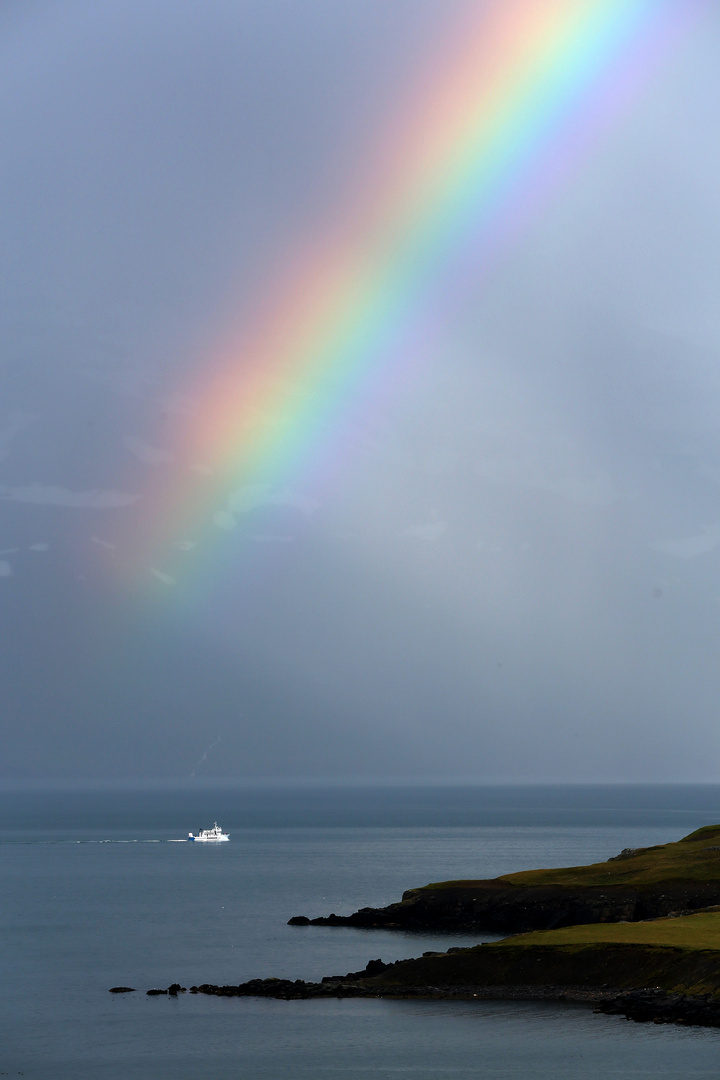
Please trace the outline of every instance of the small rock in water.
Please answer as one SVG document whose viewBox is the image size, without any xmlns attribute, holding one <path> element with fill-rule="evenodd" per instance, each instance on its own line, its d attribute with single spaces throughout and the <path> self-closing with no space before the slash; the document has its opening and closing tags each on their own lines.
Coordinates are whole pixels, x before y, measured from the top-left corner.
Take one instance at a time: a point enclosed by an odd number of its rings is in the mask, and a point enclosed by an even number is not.
<svg viewBox="0 0 720 1080">
<path fill-rule="evenodd" d="M 109 992 L 114 993 L 123 993 L 134 992 L 135 988 L 123 986 L 118 986 L 110 988 Z"/>
</svg>

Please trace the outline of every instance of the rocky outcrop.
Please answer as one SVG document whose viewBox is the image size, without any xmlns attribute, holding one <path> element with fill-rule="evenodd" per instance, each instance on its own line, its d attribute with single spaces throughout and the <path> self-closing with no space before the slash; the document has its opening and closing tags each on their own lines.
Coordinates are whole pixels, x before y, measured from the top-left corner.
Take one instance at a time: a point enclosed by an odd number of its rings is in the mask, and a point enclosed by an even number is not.
<svg viewBox="0 0 720 1080">
<path fill-rule="evenodd" d="M 319 984 L 302 980 L 291 980 L 274 978 L 256 979 L 239 984 L 203 984 L 190 986 L 188 993 L 227 997 L 256 996 L 289 999 L 297 999 L 314 997 L 347 996 L 378 997 L 378 992 L 366 984 L 366 980 L 375 978 L 393 966 L 378 959 L 369 961 L 363 970 L 325 977 Z M 145 992 L 147 996 L 175 996 L 188 990 L 175 982 L 166 989 L 153 988 Z M 111 992 L 118 992 L 119 988 L 112 988 Z"/>
<path fill-rule="evenodd" d="M 275 978 L 255 979 L 239 984 L 203 984 L 190 986 L 190 994 L 202 994 L 211 996 L 232 997 L 254 996 L 287 999 L 302 999 L 314 997 L 330 997 L 347 996 L 378 997 L 378 992 L 364 982 L 381 974 L 392 966 L 378 959 L 369 961 L 364 970 L 324 977 L 320 983 Z M 146 992 L 147 996 L 169 995 L 177 996 L 178 992 L 186 993 L 186 988 L 176 983 L 165 989 L 151 989 Z"/>
<path fill-rule="evenodd" d="M 351 926 L 359 928 L 512 933 L 594 923 L 642 920 L 696 911 L 720 903 L 720 882 L 667 882 L 643 887 L 599 886 L 576 887 L 551 885 L 525 886 L 509 885 L 500 878 L 459 886 L 426 887 L 404 893 L 402 901 L 383 908 L 362 908 L 348 916 L 331 915 L 317 918 L 297 916 L 288 921 L 290 925 Z"/>
<path fill-rule="evenodd" d="M 173 983 L 166 989 L 158 989 L 154 988 L 145 992 L 147 996 L 167 995 L 173 997 L 177 997 L 178 993 L 183 993 L 187 992 L 187 988 L 183 987 L 177 983 Z"/>
<path fill-rule="evenodd" d="M 624 1016 L 632 1020 L 720 1027 L 720 968 L 717 951 L 628 945 L 528 946 L 519 943 L 489 945 L 443 953 L 430 952 L 417 959 L 388 964 L 372 959 L 363 970 L 325 977 L 319 982 L 273 978 L 255 979 L 235 985 L 202 984 L 190 987 L 190 993 L 222 997 L 264 997 L 291 1000 L 314 998 L 392 998 L 550 1000 L 583 1002 L 596 1007 L 596 1011 Z M 167 990 L 150 989 L 146 994 L 171 996 L 184 989 L 173 983 Z M 679 987 L 688 987 L 692 992 L 680 993 Z"/>
<path fill-rule="evenodd" d="M 621 994 L 599 1003 L 596 1011 L 600 1013 L 623 1016 L 629 1020 L 659 1024 L 670 1023 L 692 1026 L 720 1027 L 720 1002 L 708 994 L 700 996 L 668 993 L 660 989 L 643 989 Z"/>
</svg>

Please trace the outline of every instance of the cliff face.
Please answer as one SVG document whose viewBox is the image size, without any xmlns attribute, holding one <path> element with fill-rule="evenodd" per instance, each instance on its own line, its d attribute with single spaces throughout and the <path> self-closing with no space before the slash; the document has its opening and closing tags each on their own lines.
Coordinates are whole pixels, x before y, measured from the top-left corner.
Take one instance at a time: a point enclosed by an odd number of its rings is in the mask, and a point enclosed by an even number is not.
<svg viewBox="0 0 720 1080">
<path fill-rule="evenodd" d="M 695 995 L 705 994 L 716 995 L 720 987 L 719 953 L 715 950 L 700 950 L 614 942 L 571 945 L 525 945 L 518 939 L 518 943 L 484 945 L 456 954 L 426 957 L 399 963 L 364 984 L 377 990 L 399 990 L 404 987 L 421 987 L 462 993 L 463 987 L 467 996 L 480 989 L 541 986 L 553 990 L 556 997 L 575 989 L 629 989 L 650 987 L 671 992 L 680 990 Z"/>
<path fill-rule="evenodd" d="M 333 915 L 311 919 L 297 917 L 290 922 L 296 925 L 318 925 L 415 930 L 484 931 L 502 933 L 516 933 L 530 930 L 551 929 L 580 924 L 643 920 L 702 909 L 720 903 L 720 882 L 702 885 L 674 882 L 641 890 L 630 887 L 589 888 L 546 886 L 519 888 L 498 886 L 496 881 L 474 883 L 472 887 L 412 890 L 404 894 L 402 902 L 378 909 L 364 908 L 348 916 Z"/>
<path fill-rule="evenodd" d="M 487 880 L 471 880 L 438 883 L 405 892 L 401 902 L 382 908 L 363 908 L 349 916 L 295 917 L 290 923 L 389 929 L 473 931 L 512 933 L 592 923 L 644 920 L 694 911 L 720 903 L 720 825 L 697 831 L 678 843 L 626 852 L 608 862 L 587 866 L 525 872 Z"/>
</svg>

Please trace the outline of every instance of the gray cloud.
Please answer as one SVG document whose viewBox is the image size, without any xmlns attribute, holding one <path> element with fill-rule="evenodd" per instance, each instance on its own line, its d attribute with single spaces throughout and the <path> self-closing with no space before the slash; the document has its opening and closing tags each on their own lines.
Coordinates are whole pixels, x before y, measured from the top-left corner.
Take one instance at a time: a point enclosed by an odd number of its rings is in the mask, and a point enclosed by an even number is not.
<svg viewBox="0 0 720 1080">
<path fill-rule="evenodd" d="M 0 486 L 0 500 L 38 505 L 96 509 L 128 507 L 137 502 L 141 496 L 111 490 L 73 491 L 59 486 L 43 485 L 34 483 L 29 485 L 17 487 Z"/>
<path fill-rule="evenodd" d="M 150 572 L 159 580 L 164 584 L 171 587 L 177 583 L 175 578 L 168 574 L 153 567 L 150 567 Z"/>
<path fill-rule="evenodd" d="M 227 511 L 218 511 L 213 516 L 213 523 L 219 528 L 228 531 L 232 530 L 236 527 L 237 523 L 235 516 Z"/>
<path fill-rule="evenodd" d="M 227 499 L 226 509 L 218 511 L 213 515 L 214 525 L 228 532 L 237 526 L 237 515 L 248 514 L 259 508 L 269 506 L 290 508 L 299 511 L 307 520 L 319 509 L 320 503 L 312 498 L 286 488 L 274 491 L 266 484 L 255 484 L 242 487 L 231 492 Z"/>
<path fill-rule="evenodd" d="M 95 364 L 85 370 L 90 381 L 106 386 L 115 394 L 128 397 L 147 397 L 158 383 L 158 373 L 151 369 L 140 367 L 113 366 L 110 370 L 105 370 Z"/>
<path fill-rule="evenodd" d="M 194 412 L 197 406 L 197 401 L 190 396 L 185 394 L 175 394 L 165 399 L 162 403 L 162 410 L 166 413 L 173 415 L 184 416 L 189 416 Z"/>
<path fill-rule="evenodd" d="M 320 504 L 315 500 L 286 488 L 273 492 L 267 485 L 257 484 L 243 487 L 231 492 L 228 498 L 227 505 L 228 511 L 232 513 L 246 513 L 262 506 L 287 506 L 300 511 L 304 516 L 309 517 L 317 510 Z"/>
<path fill-rule="evenodd" d="M 412 525 L 400 531 L 399 535 L 409 539 L 427 541 L 434 541 L 440 538 L 447 530 L 447 523 L 444 521 L 432 521 L 425 523 Z"/>
<path fill-rule="evenodd" d="M 677 539 L 658 540 L 652 544 L 653 549 L 660 553 L 669 555 L 684 560 L 696 558 L 701 555 L 706 554 L 715 549 L 720 541 L 720 522 L 710 526 L 701 533 L 693 536 Z"/>
<path fill-rule="evenodd" d="M 38 418 L 36 414 L 30 413 L 17 412 L 11 416 L 9 420 L 0 430 L 0 460 L 4 458 L 8 455 L 10 446 L 13 441 L 20 432 L 32 424 Z"/>
<path fill-rule="evenodd" d="M 153 446 L 141 439 L 133 436 L 126 436 L 123 441 L 126 448 L 140 460 L 148 464 L 155 465 L 164 465 L 171 464 L 175 460 L 174 455 L 168 451 L 157 448 Z"/>
</svg>

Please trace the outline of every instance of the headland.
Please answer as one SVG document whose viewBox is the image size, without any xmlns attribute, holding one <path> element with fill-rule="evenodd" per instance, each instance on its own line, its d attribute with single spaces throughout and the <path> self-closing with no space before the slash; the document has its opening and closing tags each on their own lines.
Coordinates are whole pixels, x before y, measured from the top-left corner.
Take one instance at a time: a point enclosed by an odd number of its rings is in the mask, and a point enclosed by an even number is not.
<svg viewBox="0 0 720 1080">
<path fill-rule="evenodd" d="M 292 925 L 354 926 L 410 930 L 493 930 L 512 934 L 502 940 L 386 964 L 374 959 L 361 971 L 326 976 L 318 983 L 271 978 L 227 986 L 208 984 L 190 987 L 190 992 L 222 996 L 262 996 L 288 999 L 324 997 L 481 998 L 572 1000 L 594 1005 L 601 1012 L 618 1013 L 631 1019 L 720 1027 L 720 826 L 707 826 L 674 843 L 624 852 L 606 862 L 580 867 L 530 871 L 489 880 L 467 880 L 436 883 L 406 892 L 401 901 L 384 908 L 363 908 L 349 916 L 293 917 Z M 185 988 L 173 983 L 167 990 L 149 990 L 150 995 L 185 993 Z"/>
<path fill-rule="evenodd" d="M 507 934 L 585 924 L 645 920 L 704 909 L 720 903 L 720 824 L 699 829 L 678 842 L 633 850 L 627 849 L 606 862 L 586 866 L 518 872 L 491 879 L 472 879 L 437 882 L 406 891 L 399 902 L 380 908 L 364 907 L 347 916 L 292 917 L 291 925 L 355 926 L 364 928 L 469 932 L 482 931 Z"/>
</svg>

